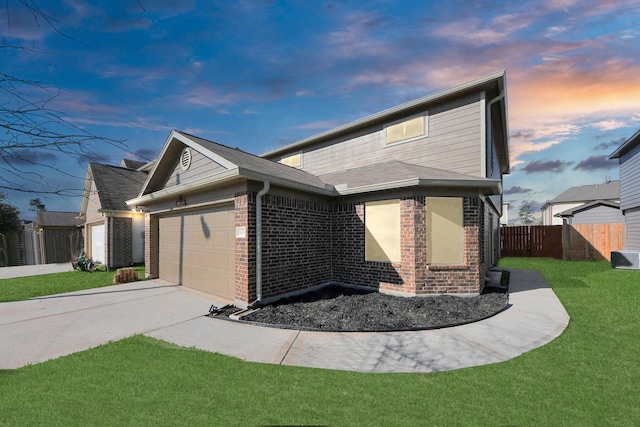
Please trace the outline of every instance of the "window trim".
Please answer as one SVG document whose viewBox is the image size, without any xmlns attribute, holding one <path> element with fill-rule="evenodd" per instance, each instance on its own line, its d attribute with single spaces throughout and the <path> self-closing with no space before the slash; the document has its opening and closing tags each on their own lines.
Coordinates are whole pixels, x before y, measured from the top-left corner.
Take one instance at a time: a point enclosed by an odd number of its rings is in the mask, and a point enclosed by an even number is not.
<svg viewBox="0 0 640 427">
<path fill-rule="evenodd" d="M 297 169 L 303 169 L 304 165 L 304 157 L 303 152 L 301 149 L 300 151 L 294 152 L 281 157 L 278 161 L 278 163 Z M 300 155 L 300 166 L 294 166 L 286 165 L 283 161 L 284 159 L 289 158 L 296 156 L 296 155 Z"/>
<path fill-rule="evenodd" d="M 391 147 L 429 137 L 429 111 L 424 111 L 420 113 L 410 116 L 385 124 L 383 128 L 383 142 L 384 148 Z M 424 121 L 423 133 L 419 135 L 396 141 L 388 143 L 387 140 L 387 128 L 407 121 L 412 120 L 419 117 L 423 117 Z"/>
</svg>

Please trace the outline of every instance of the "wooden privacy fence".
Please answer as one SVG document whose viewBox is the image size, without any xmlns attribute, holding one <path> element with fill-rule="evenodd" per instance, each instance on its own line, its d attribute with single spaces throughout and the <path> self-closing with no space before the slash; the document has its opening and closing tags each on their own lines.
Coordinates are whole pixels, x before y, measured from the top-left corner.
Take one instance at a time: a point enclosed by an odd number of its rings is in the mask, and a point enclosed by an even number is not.
<svg viewBox="0 0 640 427">
<path fill-rule="evenodd" d="M 556 259 L 573 260 L 610 260 L 610 252 L 625 249 L 625 223 L 611 223 L 609 224 L 570 224 L 551 226 L 510 226 L 501 228 L 501 256 L 506 257 L 551 257 Z"/>
<path fill-rule="evenodd" d="M 625 223 L 610 223 L 608 224 L 575 224 L 563 226 L 563 258 L 569 260 L 606 260 L 611 261 L 611 251 L 623 250 L 625 246 Z"/>
<path fill-rule="evenodd" d="M 501 228 L 501 255 L 504 257 L 552 257 L 558 259 L 563 259 L 562 238 L 562 226 L 510 226 Z"/>
</svg>

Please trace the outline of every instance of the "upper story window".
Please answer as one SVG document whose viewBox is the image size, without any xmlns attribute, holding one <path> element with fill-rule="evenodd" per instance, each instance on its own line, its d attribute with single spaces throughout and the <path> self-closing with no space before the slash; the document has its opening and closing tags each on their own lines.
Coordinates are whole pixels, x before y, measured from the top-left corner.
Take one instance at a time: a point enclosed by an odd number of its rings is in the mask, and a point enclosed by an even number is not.
<svg viewBox="0 0 640 427">
<path fill-rule="evenodd" d="M 426 113 L 425 114 L 400 121 L 385 126 L 385 137 L 387 145 L 406 141 L 421 137 L 428 136 L 428 117 Z"/>
<path fill-rule="evenodd" d="M 301 168 L 302 166 L 302 152 L 299 152 L 280 159 L 279 163 L 296 168 Z"/>
</svg>

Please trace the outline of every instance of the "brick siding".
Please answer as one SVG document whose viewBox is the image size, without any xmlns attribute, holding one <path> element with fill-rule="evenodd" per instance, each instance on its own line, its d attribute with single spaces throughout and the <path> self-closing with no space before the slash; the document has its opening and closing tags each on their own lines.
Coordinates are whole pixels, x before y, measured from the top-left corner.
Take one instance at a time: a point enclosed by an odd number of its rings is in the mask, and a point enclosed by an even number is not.
<svg viewBox="0 0 640 427">
<path fill-rule="evenodd" d="M 401 259 L 400 263 L 371 262 L 365 260 L 365 204 L 359 201 L 326 202 L 289 195 L 267 194 L 262 198 L 263 226 L 262 276 L 263 299 L 331 282 L 362 286 L 408 294 L 478 293 L 487 267 L 483 235 L 485 225 L 485 205 L 478 197 L 465 197 L 463 203 L 464 248 L 464 263 L 460 265 L 427 265 L 427 228 L 424 196 L 403 197 L 400 201 Z M 247 303 L 256 299 L 256 192 L 242 192 L 235 194 L 235 227 L 245 227 L 247 237 L 235 239 L 235 300 Z M 148 276 L 157 277 L 157 235 L 157 218 L 147 214 L 145 218 L 145 256 Z"/>
</svg>

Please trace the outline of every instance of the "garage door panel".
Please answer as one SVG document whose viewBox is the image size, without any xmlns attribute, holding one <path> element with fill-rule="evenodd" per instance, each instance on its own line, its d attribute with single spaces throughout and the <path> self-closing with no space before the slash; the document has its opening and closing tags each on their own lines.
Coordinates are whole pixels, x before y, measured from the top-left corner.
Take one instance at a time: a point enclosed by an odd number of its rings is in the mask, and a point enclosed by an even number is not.
<svg viewBox="0 0 640 427">
<path fill-rule="evenodd" d="M 229 299 L 234 299 L 235 281 L 235 218 L 232 205 L 206 211 L 188 212 L 181 216 L 159 217 L 160 277 L 164 279 Z"/>
</svg>

